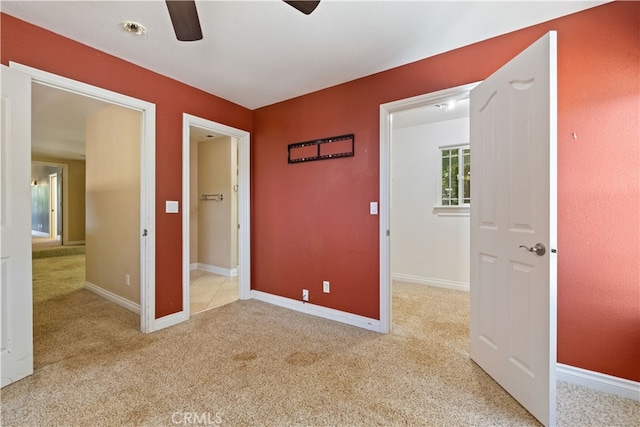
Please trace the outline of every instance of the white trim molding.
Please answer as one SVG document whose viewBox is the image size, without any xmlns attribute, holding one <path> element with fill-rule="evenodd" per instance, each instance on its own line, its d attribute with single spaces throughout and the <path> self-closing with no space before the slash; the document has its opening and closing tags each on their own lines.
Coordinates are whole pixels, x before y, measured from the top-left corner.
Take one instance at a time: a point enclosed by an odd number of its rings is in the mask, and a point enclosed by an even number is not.
<svg viewBox="0 0 640 427">
<path fill-rule="evenodd" d="M 183 276 L 182 280 L 183 310 L 175 315 L 183 313 L 184 317 L 176 316 L 176 318 L 190 319 L 190 271 L 194 265 L 190 262 L 190 214 L 189 210 L 190 190 L 190 127 L 193 126 L 238 139 L 238 157 L 237 161 L 238 173 L 238 267 L 234 269 L 224 269 L 224 272 L 214 271 L 214 273 L 228 275 L 238 275 L 238 281 L 239 299 L 245 300 L 250 298 L 251 258 L 250 239 L 251 235 L 250 226 L 250 133 L 246 131 L 185 113 L 183 113 L 182 144 L 182 232 L 183 236 L 182 245 L 182 254 Z M 201 266 L 205 264 L 197 264 Z"/>
<path fill-rule="evenodd" d="M 399 273 L 392 273 L 392 280 L 413 283 L 423 285 L 469 292 L 469 283 L 453 281 L 448 280 L 417 276 L 410 275 Z"/>
<path fill-rule="evenodd" d="M 601 392 L 616 395 L 625 398 L 640 402 L 640 382 L 633 381 L 596 372 L 568 365 L 557 363 L 556 368 L 557 376 L 557 380 L 581 386 Z"/>
<path fill-rule="evenodd" d="M 155 331 L 156 331 L 170 327 L 186 321 L 188 320 L 185 310 L 175 313 L 159 318 L 155 320 Z"/>
<path fill-rule="evenodd" d="M 139 315 L 140 313 L 140 305 L 135 303 L 112 292 L 98 286 L 92 283 L 85 281 L 84 288 L 122 307 Z"/>
<path fill-rule="evenodd" d="M 238 275 L 238 268 L 233 268 L 231 269 L 223 267 L 201 263 L 197 263 L 195 269 L 199 269 L 208 272 L 229 277 L 233 277 Z M 190 267 L 194 265 L 191 263 Z"/>
<path fill-rule="evenodd" d="M 381 332 L 381 324 L 379 320 L 370 318 L 317 305 L 302 301 L 295 300 L 255 290 L 251 290 L 250 294 L 251 298 L 257 300 L 306 314 L 326 319 L 377 332 Z"/>
<path fill-rule="evenodd" d="M 139 249 L 140 253 L 140 305 L 138 311 L 140 315 L 140 328 L 143 333 L 155 331 L 155 200 L 156 196 L 155 192 L 156 124 L 156 115 L 155 104 L 75 80 L 17 63 L 11 61 L 9 65 L 14 69 L 30 76 L 33 82 L 83 96 L 88 97 L 141 112 L 140 159 L 140 221 L 139 225 L 140 239 Z M 64 224 L 62 229 L 68 229 Z"/>
<path fill-rule="evenodd" d="M 466 205 L 467 206 L 433 206 L 433 213 L 439 216 L 458 217 L 470 217 L 470 206 Z"/>
</svg>

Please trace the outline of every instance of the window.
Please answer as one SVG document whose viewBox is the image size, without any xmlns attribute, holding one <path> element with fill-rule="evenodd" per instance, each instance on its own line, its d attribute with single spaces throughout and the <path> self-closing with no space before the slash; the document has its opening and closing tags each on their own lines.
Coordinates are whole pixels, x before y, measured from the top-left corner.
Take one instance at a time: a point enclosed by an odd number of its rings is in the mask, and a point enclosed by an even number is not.
<svg viewBox="0 0 640 427">
<path fill-rule="evenodd" d="M 441 152 L 441 180 L 440 205 L 444 207 L 449 206 L 470 206 L 470 149 L 468 144 L 463 146 L 445 147 L 440 148 Z"/>
</svg>

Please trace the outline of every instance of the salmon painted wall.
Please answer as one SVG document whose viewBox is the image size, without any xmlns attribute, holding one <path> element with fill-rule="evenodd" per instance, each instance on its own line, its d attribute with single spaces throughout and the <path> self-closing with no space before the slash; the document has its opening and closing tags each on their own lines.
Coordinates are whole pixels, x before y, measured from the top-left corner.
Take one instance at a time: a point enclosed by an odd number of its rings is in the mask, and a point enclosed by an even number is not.
<svg viewBox="0 0 640 427">
<path fill-rule="evenodd" d="M 180 311 L 182 307 L 182 231 L 181 215 L 163 213 L 165 200 L 182 200 L 182 113 L 187 113 L 251 132 L 252 112 L 245 108 L 89 47 L 2 13 L 1 18 L 1 62 L 5 65 L 12 61 L 150 102 L 156 105 L 156 318 Z"/>
<path fill-rule="evenodd" d="M 558 30 L 559 98 L 559 185 L 558 362 L 632 380 L 640 381 L 640 107 L 640 2 L 614 2 L 417 62 L 254 111 L 254 137 L 252 152 L 252 289 L 299 300 L 303 288 L 309 289 L 312 303 L 378 319 L 379 315 L 379 268 L 378 217 L 369 215 L 369 202 L 379 199 L 379 104 L 482 80 L 549 30 Z M 355 157 L 289 165 L 287 161 L 287 144 L 354 132 L 355 136 Z M 322 294 L 322 280 L 331 280 L 331 294 Z"/>
</svg>

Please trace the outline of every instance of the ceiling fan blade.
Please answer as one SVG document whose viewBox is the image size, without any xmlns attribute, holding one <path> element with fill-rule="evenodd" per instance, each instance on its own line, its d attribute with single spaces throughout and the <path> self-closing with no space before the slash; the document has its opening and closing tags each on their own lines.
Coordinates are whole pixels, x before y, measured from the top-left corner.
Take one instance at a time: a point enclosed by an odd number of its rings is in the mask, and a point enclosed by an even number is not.
<svg viewBox="0 0 640 427">
<path fill-rule="evenodd" d="M 321 1 L 314 1 L 304 0 L 294 1 L 282 0 L 286 3 L 298 10 L 306 15 L 311 14 L 316 8 Z"/>
<path fill-rule="evenodd" d="M 166 2 L 177 39 L 181 41 L 192 41 L 201 40 L 203 36 L 201 28 L 195 3 L 195 0 L 166 0 Z"/>
</svg>

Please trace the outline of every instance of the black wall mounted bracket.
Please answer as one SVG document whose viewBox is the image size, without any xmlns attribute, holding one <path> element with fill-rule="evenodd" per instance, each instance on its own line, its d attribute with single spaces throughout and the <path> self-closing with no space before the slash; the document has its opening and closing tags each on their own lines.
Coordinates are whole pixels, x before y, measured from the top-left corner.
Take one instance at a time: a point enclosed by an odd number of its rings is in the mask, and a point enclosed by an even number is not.
<svg viewBox="0 0 640 427">
<path fill-rule="evenodd" d="M 347 134 L 338 136 L 296 143 L 288 145 L 288 163 L 297 163 L 320 160 L 349 157 L 354 157 L 354 145 L 355 141 L 354 134 Z"/>
</svg>

